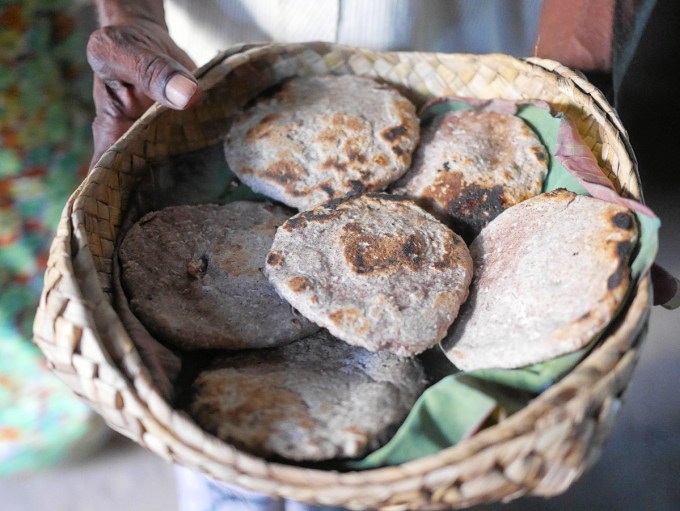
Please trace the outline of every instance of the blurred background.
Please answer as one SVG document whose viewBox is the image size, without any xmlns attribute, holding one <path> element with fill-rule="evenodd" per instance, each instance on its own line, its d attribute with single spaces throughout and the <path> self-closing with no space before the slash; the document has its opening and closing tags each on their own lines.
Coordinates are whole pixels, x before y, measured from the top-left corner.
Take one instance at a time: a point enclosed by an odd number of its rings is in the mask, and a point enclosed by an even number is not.
<svg viewBox="0 0 680 511">
<path fill-rule="evenodd" d="M 85 174 L 91 153 L 90 128 L 92 113 L 89 70 L 84 59 L 84 49 L 94 16 L 87 1 L 59 0 L 35 0 L 19 2 L 0 0 L 0 506 L 4 511 L 63 510 L 177 510 L 173 467 L 108 429 L 43 368 L 40 356 L 27 341 L 51 234 L 65 200 Z M 653 308 L 648 336 L 622 408 L 601 460 L 565 494 L 552 499 L 524 498 L 505 505 L 479 506 L 477 510 L 635 510 L 668 511 L 680 509 L 680 333 L 680 312 Z M 621 91 L 618 109 L 638 159 L 645 200 L 661 218 L 659 264 L 680 276 L 680 175 L 675 153 L 680 135 L 680 87 L 674 67 L 679 53 L 680 1 L 660 0 L 654 9 Z"/>
</svg>

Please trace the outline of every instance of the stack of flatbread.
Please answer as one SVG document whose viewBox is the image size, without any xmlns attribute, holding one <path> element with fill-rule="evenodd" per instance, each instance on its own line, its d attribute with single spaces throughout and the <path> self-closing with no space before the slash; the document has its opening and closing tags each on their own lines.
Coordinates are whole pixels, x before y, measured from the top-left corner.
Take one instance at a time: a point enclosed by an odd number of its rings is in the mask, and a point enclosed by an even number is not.
<svg viewBox="0 0 680 511">
<path fill-rule="evenodd" d="M 438 115 L 421 130 L 414 105 L 395 88 L 367 77 L 330 75 L 291 79 L 253 100 L 234 121 L 224 143 L 226 160 L 238 179 L 275 202 L 235 202 L 224 205 L 178 206 L 147 214 L 130 230 L 120 248 L 123 284 L 132 310 L 156 337 L 183 350 L 218 349 L 210 364 L 200 370 L 190 386 L 184 406 L 204 429 L 256 455 L 302 461 L 360 457 L 383 443 L 401 422 L 429 382 L 418 355 L 441 343 L 450 359 L 460 368 L 516 367 L 544 360 L 584 346 L 612 319 L 629 286 L 629 260 L 637 237 L 634 217 L 625 209 L 564 191 L 541 194 L 549 157 L 537 136 L 517 116 L 473 109 Z"/>
<path fill-rule="evenodd" d="M 345 194 L 383 190 L 406 172 L 419 137 L 419 125 L 413 104 L 395 89 L 367 78 L 326 76 L 292 80 L 261 96 L 236 119 L 225 143 L 227 161 L 241 180 L 282 205 L 260 202 L 234 202 L 224 205 L 174 206 L 147 214 L 130 229 L 119 249 L 123 284 L 131 309 L 155 337 L 182 350 L 218 350 L 211 363 L 201 369 L 181 401 L 197 422 L 217 436 L 261 456 L 311 461 L 362 456 L 385 441 L 405 417 L 427 383 L 421 361 L 362 343 L 349 344 L 321 328 L 327 325 L 306 316 L 284 299 L 265 275 L 266 267 L 277 258 L 270 251 L 278 228 L 282 232 L 301 221 L 290 207 L 306 211 L 305 219 L 323 226 L 322 213 L 310 213 L 309 208 L 331 199 L 338 214 Z M 442 285 L 391 305 L 393 314 L 408 305 L 411 317 L 425 294 L 432 303 L 446 303 L 449 310 L 432 316 L 436 338 L 428 331 L 423 346 L 401 342 L 411 354 L 435 343 L 444 335 L 466 293 L 471 278 L 469 253 L 463 242 L 441 224 L 408 201 L 386 203 L 398 214 L 379 245 L 373 250 L 363 244 L 366 239 L 381 240 L 382 233 L 368 229 L 389 216 L 377 196 L 348 225 L 343 242 L 369 287 L 359 291 L 373 298 L 372 282 L 396 275 L 403 261 L 412 266 L 414 275 L 428 275 L 422 285 L 432 284 L 439 275 L 458 278 L 456 290 L 444 290 Z M 345 306 L 326 311 L 349 331 L 353 301 L 345 300 Z M 285 285 L 303 295 L 307 280 L 291 273 Z M 382 298 L 389 298 L 400 284 L 397 279 L 382 290 Z M 299 245 L 300 265 L 305 258 L 319 262 Z M 397 343 L 394 325 L 386 343 Z M 368 325 L 386 324 L 366 316 Z M 369 221 L 372 209 L 381 215 Z M 404 322 L 395 315 L 396 325 Z"/>
</svg>

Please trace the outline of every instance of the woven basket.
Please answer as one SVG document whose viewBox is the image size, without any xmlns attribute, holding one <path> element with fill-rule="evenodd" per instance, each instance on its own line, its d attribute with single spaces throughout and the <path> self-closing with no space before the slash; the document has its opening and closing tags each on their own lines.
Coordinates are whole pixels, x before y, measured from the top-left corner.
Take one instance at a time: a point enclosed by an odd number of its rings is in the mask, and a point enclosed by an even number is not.
<svg viewBox="0 0 680 511">
<path fill-rule="evenodd" d="M 476 98 L 541 99 L 569 115 L 621 195 L 642 198 L 636 163 L 620 120 L 598 90 L 575 73 L 553 61 L 531 59 L 524 61 L 503 55 L 380 53 L 327 44 L 314 43 L 241 47 L 220 55 L 197 72 L 205 92 L 202 101 L 189 111 L 173 111 L 156 104 L 106 154 L 67 203 L 50 254 L 42 297 L 35 323 L 35 340 L 44 353 L 53 371 L 102 415 L 111 427 L 169 461 L 198 470 L 215 479 L 274 496 L 355 509 L 444 509 L 510 499 L 526 494 L 549 496 L 563 492 L 598 458 L 635 365 L 651 307 L 651 285 L 648 273 L 639 280 L 625 309 L 600 346 L 571 373 L 510 418 L 436 454 L 398 466 L 346 473 L 272 463 L 245 453 L 201 430 L 188 416 L 171 408 L 155 384 L 114 308 L 112 292 L 112 260 L 122 220 L 140 176 L 149 164 L 220 142 L 234 113 L 256 94 L 289 76 L 329 73 L 373 76 L 396 85 L 418 105 L 431 97 L 450 94 Z"/>
</svg>

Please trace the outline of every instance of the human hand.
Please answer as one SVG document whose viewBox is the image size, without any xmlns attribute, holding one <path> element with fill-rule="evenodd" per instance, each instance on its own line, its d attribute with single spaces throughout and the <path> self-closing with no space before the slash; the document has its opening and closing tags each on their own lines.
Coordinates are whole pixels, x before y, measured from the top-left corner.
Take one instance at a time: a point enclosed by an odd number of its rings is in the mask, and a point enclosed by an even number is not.
<svg viewBox="0 0 680 511">
<path fill-rule="evenodd" d="M 164 26 L 146 18 L 135 18 L 127 22 L 101 27 L 90 36 L 87 48 L 88 61 L 94 72 L 94 83 L 93 94 L 97 116 L 93 123 L 94 153 L 91 163 L 91 168 L 106 150 L 156 101 L 172 109 L 183 109 L 191 105 L 199 95 L 198 83 L 189 70 L 196 67 L 188 55 L 175 44 Z"/>
</svg>

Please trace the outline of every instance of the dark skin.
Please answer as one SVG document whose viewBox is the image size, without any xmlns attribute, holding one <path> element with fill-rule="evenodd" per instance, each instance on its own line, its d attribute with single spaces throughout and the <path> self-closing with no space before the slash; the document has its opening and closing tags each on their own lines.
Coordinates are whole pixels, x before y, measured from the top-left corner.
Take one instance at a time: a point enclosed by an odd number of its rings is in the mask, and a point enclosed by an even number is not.
<svg viewBox="0 0 680 511">
<path fill-rule="evenodd" d="M 91 35 L 87 49 L 88 60 L 94 72 L 93 95 L 97 114 L 93 123 L 94 151 L 91 167 L 101 156 L 155 101 L 170 108 L 182 110 L 190 107 L 201 96 L 198 84 L 191 72 L 196 66 L 184 51 L 177 46 L 168 33 L 162 0 L 96 0 L 100 28 Z M 544 0 L 539 23 L 535 52 L 535 56 L 557 60 L 569 67 L 583 71 L 611 71 L 613 25 L 615 0 L 569 0 Z M 678 292 L 678 283 L 664 270 L 654 264 L 652 271 L 655 304 L 665 303 Z"/>
<path fill-rule="evenodd" d="M 156 101 L 170 108 L 181 109 L 190 107 L 200 94 L 196 81 L 191 72 L 196 66 L 185 52 L 179 48 L 171 38 L 164 20 L 162 0 L 97 0 L 99 28 L 91 35 L 87 47 L 88 61 L 94 72 L 93 95 L 97 114 L 93 123 L 94 149 L 92 164 Z"/>
</svg>

